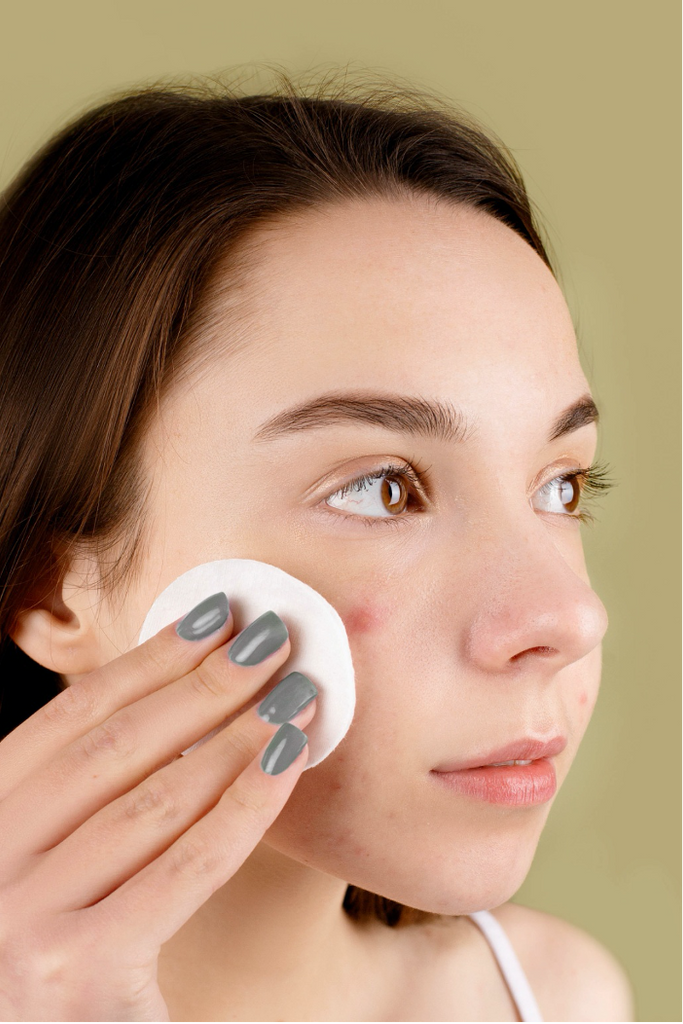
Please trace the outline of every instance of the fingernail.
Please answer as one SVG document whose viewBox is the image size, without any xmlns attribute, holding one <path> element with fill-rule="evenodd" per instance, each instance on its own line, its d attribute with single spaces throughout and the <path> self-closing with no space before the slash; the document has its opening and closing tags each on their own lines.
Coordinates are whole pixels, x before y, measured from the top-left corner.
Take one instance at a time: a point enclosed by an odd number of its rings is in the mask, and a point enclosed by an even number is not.
<svg viewBox="0 0 683 1024">
<path fill-rule="evenodd" d="M 280 648 L 288 638 L 288 630 L 284 623 L 274 611 L 267 611 L 251 623 L 237 638 L 229 649 L 228 656 L 233 663 L 244 666 L 252 666 L 261 662 Z"/>
<path fill-rule="evenodd" d="M 264 772 L 271 775 L 279 774 L 289 767 L 306 745 L 308 741 L 306 734 L 291 723 L 284 723 L 275 734 L 268 745 L 261 760 L 261 767 Z"/>
<path fill-rule="evenodd" d="M 257 713 L 264 721 L 278 724 L 287 722 L 296 715 L 314 699 L 318 693 L 317 687 L 302 673 L 294 671 L 280 681 L 259 705 Z"/>
<path fill-rule="evenodd" d="M 186 615 L 176 627 L 176 633 L 182 638 L 188 640 L 199 640 L 207 637 L 222 627 L 229 617 L 229 602 L 226 594 L 221 591 L 207 598 L 201 602 Z"/>
</svg>

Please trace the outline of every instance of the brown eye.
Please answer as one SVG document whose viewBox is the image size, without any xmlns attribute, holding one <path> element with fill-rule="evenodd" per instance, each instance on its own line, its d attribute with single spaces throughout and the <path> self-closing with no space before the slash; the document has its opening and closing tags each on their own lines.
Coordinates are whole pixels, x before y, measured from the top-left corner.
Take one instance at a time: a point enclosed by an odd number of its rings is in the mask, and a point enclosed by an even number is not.
<svg viewBox="0 0 683 1024">
<path fill-rule="evenodd" d="M 405 512 L 413 495 L 406 481 L 412 481 L 412 477 L 408 469 L 396 471 L 396 467 L 385 466 L 373 473 L 353 480 L 325 499 L 325 503 L 332 507 L 375 521 L 391 521 L 397 518 L 406 518 L 401 514 Z"/>
<path fill-rule="evenodd" d="M 538 493 L 552 506 L 542 509 L 544 511 L 574 514 L 581 501 L 580 473 L 569 474 L 553 479 L 539 489 Z"/>
<path fill-rule="evenodd" d="M 381 498 L 386 508 L 394 514 L 399 514 L 405 510 L 408 502 L 408 492 L 406 486 L 399 482 L 399 478 L 385 478 L 381 487 Z"/>
<path fill-rule="evenodd" d="M 581 490 L 578 481 L 576 477 L 562 479 L 560 490 L 560 499 L 568 512 L 574 512 L 579 504 L 581 496 Z"/>
</svg>

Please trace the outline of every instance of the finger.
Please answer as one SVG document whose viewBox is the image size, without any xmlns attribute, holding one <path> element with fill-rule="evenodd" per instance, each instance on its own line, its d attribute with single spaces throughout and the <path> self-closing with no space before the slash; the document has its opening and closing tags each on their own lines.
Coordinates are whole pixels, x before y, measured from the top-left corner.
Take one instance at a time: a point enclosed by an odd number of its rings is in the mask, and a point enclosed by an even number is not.
<svg viewBox="0 0 683 1024">
<path fill-rule="evenodd" d="M 104 722 L 72 743 L 13 790 L 0 805 L 0 833 L 4 823 L 21 820 L 21 825 L 10 848 L 0 851 L 0 860 L 5 870 L 10 871 L 26 857 L 53 848 L 108 803 L 129 791 L 141 781 L 231 716 L 238 716 L 244 709 L 244 703 L 265 687 L 273 689 L 272 677 L 292 651 L 286 628 L 280 618 L 275 616 L 274 642 L 281 644 L 271 655 L 252 667 L 233 663 L 228 656 L 232 648 L 248 630 L 243 631 L 228 644 L 211 653 L 204 662 L 186 676 L 118 711 Z M 256 625 L 267 617 L 261 616 L 248 629 Z M 30 815 L 24 814 L 27 807 L 33 809 Z"/>
<path fill-rule="evenodd" d="M 143 953 L 157 949 L 174 935 L 212 894 L 232 877 L 256 846 L 284 806 L 305 767 L 308 756 L 307 742 L 291 765 L 279 774 L 268 776 L 261 767 L 265 746 L 220 798 L 215 807 L 178 838 L 167 850 L 103 900 L 91 907 L 72 912 L 90 919 L 92 934 L 107 933 L 118 946 Z"/>
<path fill-rule="evenodd" d="M 195 669 L 212 650 L 226 642 L 233 632 L 234 620 L 231 610 L 225 623 L 206 638 L 189 641 L 176 634 L 176 627 L 183 619 L 170 624 L 142 644 L 89 673 L 82 679 L 68 687 L 13 730 L 0 743 L 0 800 L 32 772 L 51 759 L 57 752 L 107 719 L 116 711 Z M 13 680 L 12 685 L 20 685 L 20 680 Z"/>
<path fill-rule="evenodd" d="M 161 855 L 184 833 L 215 807 L 225 791 L 280 729 L 280 724 L 263 722 L 254 707 L 201 747 L 158 771 L 135 788 L 101 810 L 56 847 L 41 857 L 30 878 L 31 892 L 42 892 L 41 906 L 50 911 L 74 910 L 90 906 L 106 897 Z M 315 699 L 289 721 L 302 731 L 315 714 Z"/>
</svg>

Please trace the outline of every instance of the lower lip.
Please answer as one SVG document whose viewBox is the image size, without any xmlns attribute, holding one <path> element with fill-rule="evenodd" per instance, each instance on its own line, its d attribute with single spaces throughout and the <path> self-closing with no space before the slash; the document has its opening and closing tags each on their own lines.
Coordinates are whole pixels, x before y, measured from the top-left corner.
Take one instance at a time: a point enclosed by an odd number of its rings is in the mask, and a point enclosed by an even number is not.
<svg viewBox="0 0 683 1024">
<path fill-rule="evenodd" d="M 448 772 L 430 772 L 441 784 L 465 795 L 491 803 L 516 806 L 528 806 L 546 802 L 554 796 L 557 788 L 557 782 L 554 766 L 550 760 L 545 758 L 534 760 L 529 765 L 491 766 Z"/>
</svg>

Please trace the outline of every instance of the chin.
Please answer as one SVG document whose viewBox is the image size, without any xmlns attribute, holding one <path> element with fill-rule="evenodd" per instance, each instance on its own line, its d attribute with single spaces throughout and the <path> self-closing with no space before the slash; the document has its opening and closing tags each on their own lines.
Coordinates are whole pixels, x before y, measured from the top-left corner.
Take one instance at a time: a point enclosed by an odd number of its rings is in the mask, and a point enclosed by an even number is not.
<svg viewBox="0 0 683 1024">
<path fill-rule="evenodd" d="M 525 881 L 533 861 L 536 845 L 511 846 L 500 843 L 493 852 L 480 850 L 477 857 L 476 848 L 430 851 L 429 856 L 419 849 L 405 852 L 398 862 L 392 859 L 397 855 L 383 852 L 374 864 L 371 855 L 364 859 L 331 864 L 317 862 L 318 869 L 335 875 L 360 888 L 421 911 L 448 916 L 458 916 L 485 909 L 491 909 L 507 902 L 515 895 Z"/>
</svg>

